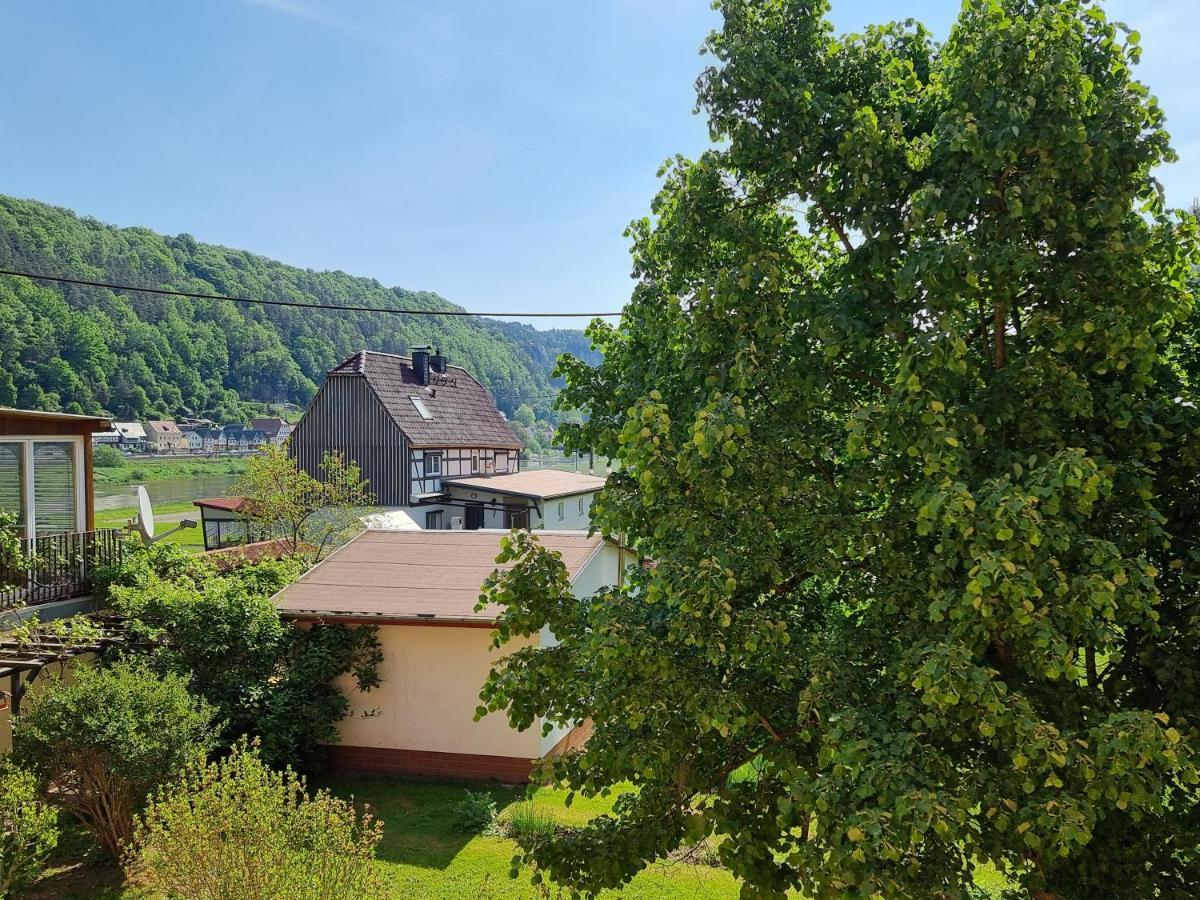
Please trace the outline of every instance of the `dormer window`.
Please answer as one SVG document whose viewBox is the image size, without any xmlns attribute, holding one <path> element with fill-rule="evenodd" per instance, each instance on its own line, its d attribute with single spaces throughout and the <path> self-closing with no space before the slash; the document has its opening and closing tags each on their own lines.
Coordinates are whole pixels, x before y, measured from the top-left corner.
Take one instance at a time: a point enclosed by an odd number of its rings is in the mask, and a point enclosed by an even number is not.
<svg viewBox="0 0 1200 900">
<path fill-rule="evenodd" d="M 426 420 L 431 420 L 433 415 L 422 398 L 414 396 L 408 397 L 421 417 Z"/>
</svg>

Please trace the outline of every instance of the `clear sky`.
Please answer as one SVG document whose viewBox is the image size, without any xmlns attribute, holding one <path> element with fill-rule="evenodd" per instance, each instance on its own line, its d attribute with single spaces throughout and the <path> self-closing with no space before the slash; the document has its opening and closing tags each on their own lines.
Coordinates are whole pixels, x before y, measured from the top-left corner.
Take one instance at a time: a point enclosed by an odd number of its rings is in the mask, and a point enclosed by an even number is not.
<svg viewBox="0 0 1200 900">
<path fill-rule="evenodd" d="M 708 141 L 704 122 L 693 114 L 695 78 L 704 64 L 697 49 L 718 18 L 705 0 L 194 0 L 186 3 L 157 0 L 0 0 L 0 192 L 43 200 L 119 225 L 141 225 L 253 251 L 301 266 L 342 270 L 408 288 L 433 290 L 473 310 L 618 310 L 630 292 L 626 223 L 647 212 L 661 161 L 676 153 L 695 155 Z M 1140 30 L 1145 53 L 1141 74 L 1163 103 L 1181 161 L 1161 173 L 1173 205 L 1186 205 L 1200 193 L 1200 4 L 1195 0 L 1111 0 L 1108 12 Z M 842 30 L 904 16 L 918 17 L 944 37 L 959 0 L 834 0 L 833 21 Z"/>
</svg>

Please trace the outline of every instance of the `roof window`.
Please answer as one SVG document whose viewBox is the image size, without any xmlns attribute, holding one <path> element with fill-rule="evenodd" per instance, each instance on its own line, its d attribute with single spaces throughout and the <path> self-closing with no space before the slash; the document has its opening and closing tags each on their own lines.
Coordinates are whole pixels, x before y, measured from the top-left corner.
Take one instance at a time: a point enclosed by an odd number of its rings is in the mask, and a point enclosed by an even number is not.
<svg viewBox="0 0 1200 900">
<path fill-rule="evenodd" d="M 414 396 L 408 397 L 422 418 L 426 420 L 431 420 L 433 415 L 422 398 Z"/>
</svg>

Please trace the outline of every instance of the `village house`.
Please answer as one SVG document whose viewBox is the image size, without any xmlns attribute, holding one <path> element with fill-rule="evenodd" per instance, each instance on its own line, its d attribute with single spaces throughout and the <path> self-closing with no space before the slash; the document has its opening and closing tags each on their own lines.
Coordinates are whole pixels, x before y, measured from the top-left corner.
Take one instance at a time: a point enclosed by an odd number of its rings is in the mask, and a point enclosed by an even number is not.
<svg viewBox="0 0 1200 900">
<path fill-rule="evenodd" d="M 275 603 L 284 618 L 299 623 L 333 622 L 378 625 L 383 654 L 380 686 L 365 694 L 346 686 L 351 713 L 339 723 L 340 742 L 331 748 L 331 761 L 337 769 L 520 782 L 527 779 L 534 761 L 577 744 L 583 735 L 569 723 L 556 725 L 543 737 L 541 722 L 522 732 L 512 729 L 501 713 L 474 720 L 482 685 L 495 660 L 524 646 L 552 647 L 556 639 L 548 632 L 493 650 L 490 645 L 498 608 L 475 609 L 483 582 L 494 570 L 504 531 L 406 531 L 366 530 L 275 596 Z M 624 568 L 633 562 L 630 552 L 600 537 L 582 532 L 544 531 L 537 534 L 543 545 L 559 554 L 569 573 L 573 594 L 581 600 L 622 581 Z"/>
<path fill-rule="evenodd" d="M 590 526 L 590 508 L 596 493 L 604 487 L 606 479 L 588 474 L 547 469 L 504 474 L 466 476 L 444 479 L 443 483 L 449 498 L 457 507 L 451 518 L 451 526 L 468 529 L 487 528 L 510 528 L 587 530 Z"/>
<path fill-rule="evenodd" d="M 199 432 L 199 427 L 188 427 L 184 426 L 181 430 L 183 434 L 187 450 L 192 453 L 199 453 L 203 451 L 203 439 Z"/>
<path fill-rule="evenodd" d="M 409 357 L 362 350 L 332 369 L 292 434 L 288 450 L 303 469 L 319 479 L 324 453 L 335 450 L 359 465 L 379 505 L 404 509 L 419 525 L 432 530 L 451 528 L 451 517 L 466 517 L 463 509 L 452 502 L 446 480 L 461 476 L 519 472 L 520 444 L 485 388 L 466 369 L 451 365 L 442 354 L 417 347 Z"/>
<path fill-rule="evenodd" d="M 282 446 L 292 432 L 292 426 L 283 419 L 276 417 L 259 417 L 250 419 L 246 427 L 262 432 L 264 436 L 264 444 Z"/>
<path fill-rule="evenodd" d="M 267 441 L 264 432 L 241 425 L 226 425 L 221 430 L 220 440 L 217 446 L 222 451 L 244 453 L 259 449 L 264 446 Z"/>
<path fill-rule="evenodd" d="M 176 423 L 172 420 L 151 420 L 146 423 L 145 432 L 149 448 L 153 453 L 178 453 L 187 450 L 186 439 Z"/>
<path fill-rule="evenodd" d="M 136 453 L 145 452 L 147 448 L 147 436 L 144 428 L 140 422 L 113 422 L 113 428 L 120 435 L 118 445 L 121 450 Z"/>
</svg>

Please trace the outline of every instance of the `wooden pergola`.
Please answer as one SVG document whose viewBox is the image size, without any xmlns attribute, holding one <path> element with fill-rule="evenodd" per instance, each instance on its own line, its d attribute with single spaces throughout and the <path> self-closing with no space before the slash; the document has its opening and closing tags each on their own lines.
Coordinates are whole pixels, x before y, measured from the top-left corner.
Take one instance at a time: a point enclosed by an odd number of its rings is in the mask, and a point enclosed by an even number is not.
<svg viewBox="0 0 1200 900">
<path fill-rule="evenodd" d="M 96 614 L 89 617 L 99 626 L 99 633 L 87 642 L 73 642 L 51 635 L 43 635 L 30 640 L 7 638 L 0 639 L 0 685 L 7 676 L 10 686 L 9 690 L 0 692 L 9 702 L 11 716 L 19 715 L 21 701 L 31 684 L 47 666 L 56 663 L 65 664 L 80 656 L 91 653 L 100 654 L 114 647 L 127 645 L 128 623 L 124 617 L 110 614 Z"/>
</svg>

